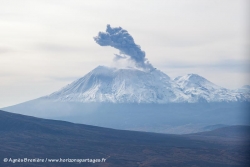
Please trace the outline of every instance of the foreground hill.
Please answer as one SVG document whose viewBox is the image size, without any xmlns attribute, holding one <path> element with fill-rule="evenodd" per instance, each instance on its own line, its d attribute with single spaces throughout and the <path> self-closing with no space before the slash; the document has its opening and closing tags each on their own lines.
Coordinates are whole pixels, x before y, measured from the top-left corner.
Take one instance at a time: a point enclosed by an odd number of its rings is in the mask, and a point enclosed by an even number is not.
<svg viewBox="0 0 250 167">
<path fill-rule="evenodd" d="M 249 158 L 250 126 L 238 126 L 226 127 L 209 132 L 186 135 L 173 135 L 141 132 L 117 130 L 92 126 L 77 124 L 66 122 L 43 119 L 16 114 L 0 111 L 0 144 L 1 148 L 0 153 L 0 166 L 51 166 L 55 167 L 60 166 L 103 166 L 107 167 L 120 166 L 126 167 L 141 166 L 139 167 L 148 166 L 204 166 L 217 166 L 221 167 L 225 166 L 229 167 L 246 166 L 250 163 Z M 76 163 L 47 163 L 3 163 L 4 158 L 58 158 L 84 159 L 89 158 L 96 159 L 103 158 L 107 159 L 105 163 L 86 163 L 82 164 Z"/>
</svg>

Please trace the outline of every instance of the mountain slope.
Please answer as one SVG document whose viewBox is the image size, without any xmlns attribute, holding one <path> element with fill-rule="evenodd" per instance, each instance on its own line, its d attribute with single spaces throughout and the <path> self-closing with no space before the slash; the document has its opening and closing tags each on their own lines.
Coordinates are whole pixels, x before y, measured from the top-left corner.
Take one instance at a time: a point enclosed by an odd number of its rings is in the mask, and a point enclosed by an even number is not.
<svg viewBox="0 0 250 167">
<path fill-rule="evenodd" d="M 238 129 L 231 140 L 229 135 L 224 137 L 217 133 L 210 132 L 209 135 L 217 136 L 220 138 L 206 138 L 207 134 L 191 135 L 173 135 L 127 131 L 109 129 L 66 122 L 42 119 L 0 111 L 0 159 L 1 157 L 0 166 L 18 166 L 22 167 L 37 166 L 51 166 L 55 167 L 74 166 L 104 166 L 108 167 L 119 166 L 129 167 L 138 166 L 142 167 L 151 166 L 195 166 L 216 166 L 221 167 L 225 166 L 230 167 L 243 166 L 247 166 L 249 162 L 247 151 L 250 139 L 238 133 L 245 129 L 249 129 L 249 126 L 238 126 L 232 130 Z M 103 158 L 107 159 L 105 163 L 47 163 L 5 163 L 1 160 L 5 158 L 38 158 L 43 159 L 47 158 L 80 159 L 84 159 L 88 158 L 95 159 Z M 227 127 L 227 130 L 223 130 L 223 133 L 232 132 L 231 127 Z"/>
<path fill-rule="evenodd" d="M 246 99 L 250 99 L 250 85 L 244 85 L 246 86 L 243 86 L 240 88 L 233 91 L 237 93 L 243 94 L 243 95 Z"/>
</svg>

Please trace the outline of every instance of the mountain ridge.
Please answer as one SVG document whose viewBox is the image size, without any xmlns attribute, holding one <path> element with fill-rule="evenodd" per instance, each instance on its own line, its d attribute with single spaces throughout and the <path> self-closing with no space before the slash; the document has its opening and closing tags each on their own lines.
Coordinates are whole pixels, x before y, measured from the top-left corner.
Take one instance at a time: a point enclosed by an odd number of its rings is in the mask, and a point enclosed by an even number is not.
<svg viewBox="0 0 250 167">
<path fill-rule="evenodd" d="M 248 92 L 236 91 L 224 88 L 214 84 L 203 77 L 196 74 L 189 74 L 172 79 L 166 74 L 156 69 L 145 71 L 131 68 L 123 69 L 112 68 L 103 66 L 98 66 L 83 77 L 75 81 L 58 91 L 44 97 L 56 101 L 68 101 L 88 103 L 89 102 L 101 102 L 124 103 L 177 103 L 184 102 L 193 103 L 205 101 L 208 102 L 227 102 L 250 101 L 250 97 Z"/>
</svg>

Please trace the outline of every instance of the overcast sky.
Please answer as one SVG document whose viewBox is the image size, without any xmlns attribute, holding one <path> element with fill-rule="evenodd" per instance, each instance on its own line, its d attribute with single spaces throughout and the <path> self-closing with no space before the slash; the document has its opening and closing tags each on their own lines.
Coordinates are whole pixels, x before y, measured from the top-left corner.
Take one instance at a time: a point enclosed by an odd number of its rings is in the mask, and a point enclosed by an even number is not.
<svg viewBox="0 0 250 167">
<path fill-rule="evenodd" d="M 12 105 L 49 94 L 83 76 L 98 65 L 111 65 L 115 54 L 120 52 L 110 47 L 100 47 L 92 38 L 97 35 L 99 31 L 105 31 L 107 23 L 116 28 L 120 26 L 132 35 L 136 44 L 140 45 L 142 50 L 146 52 L 146 57 L 153 66 L 166 73 L 172 78 L 190 73 L 196 73 L 216 84 L 225 88 L 234 89 L 250 83 L 248 77 L 250 72 L 249 65 L 250 60 L 249 53 L 249 5 L 248 0 L 145 0 L 121 1 L 111 0 L 84 0 L 1 0 L 0 11 L 0 107 Z"/>
</svg>

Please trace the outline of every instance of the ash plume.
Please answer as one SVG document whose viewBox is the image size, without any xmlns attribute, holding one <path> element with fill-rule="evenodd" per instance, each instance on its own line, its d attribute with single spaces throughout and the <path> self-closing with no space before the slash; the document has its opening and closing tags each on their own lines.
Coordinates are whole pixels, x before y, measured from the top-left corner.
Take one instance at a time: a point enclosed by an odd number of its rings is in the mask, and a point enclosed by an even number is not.
<svg viewBox="0 0 250 167">
<path fill-rule="evenodd" d="M 138 67 L 144 69 L 149 69 L 149 70 L 153 69 L 153 67 L 145 57 L 145 52 L 141 50 L 140 46 L 136 44 L 135 43 L 133 38 L 128 32 L 128 31 L 120 27 L 116 27 L 112 28 L 108 23 L 106 30 L 106 32 L 100 32 L 99 31 L 98 36 L 94 37 L 95 42 L 101 46 L 110 46 L 115 48 L 119 50 L 121 54 L 115 54 L 115 59 L 116 61 L 120 59 L 127 59 L 127 58 L 131 61 L 133 61 L 137 68 Z"/>
</svg>

